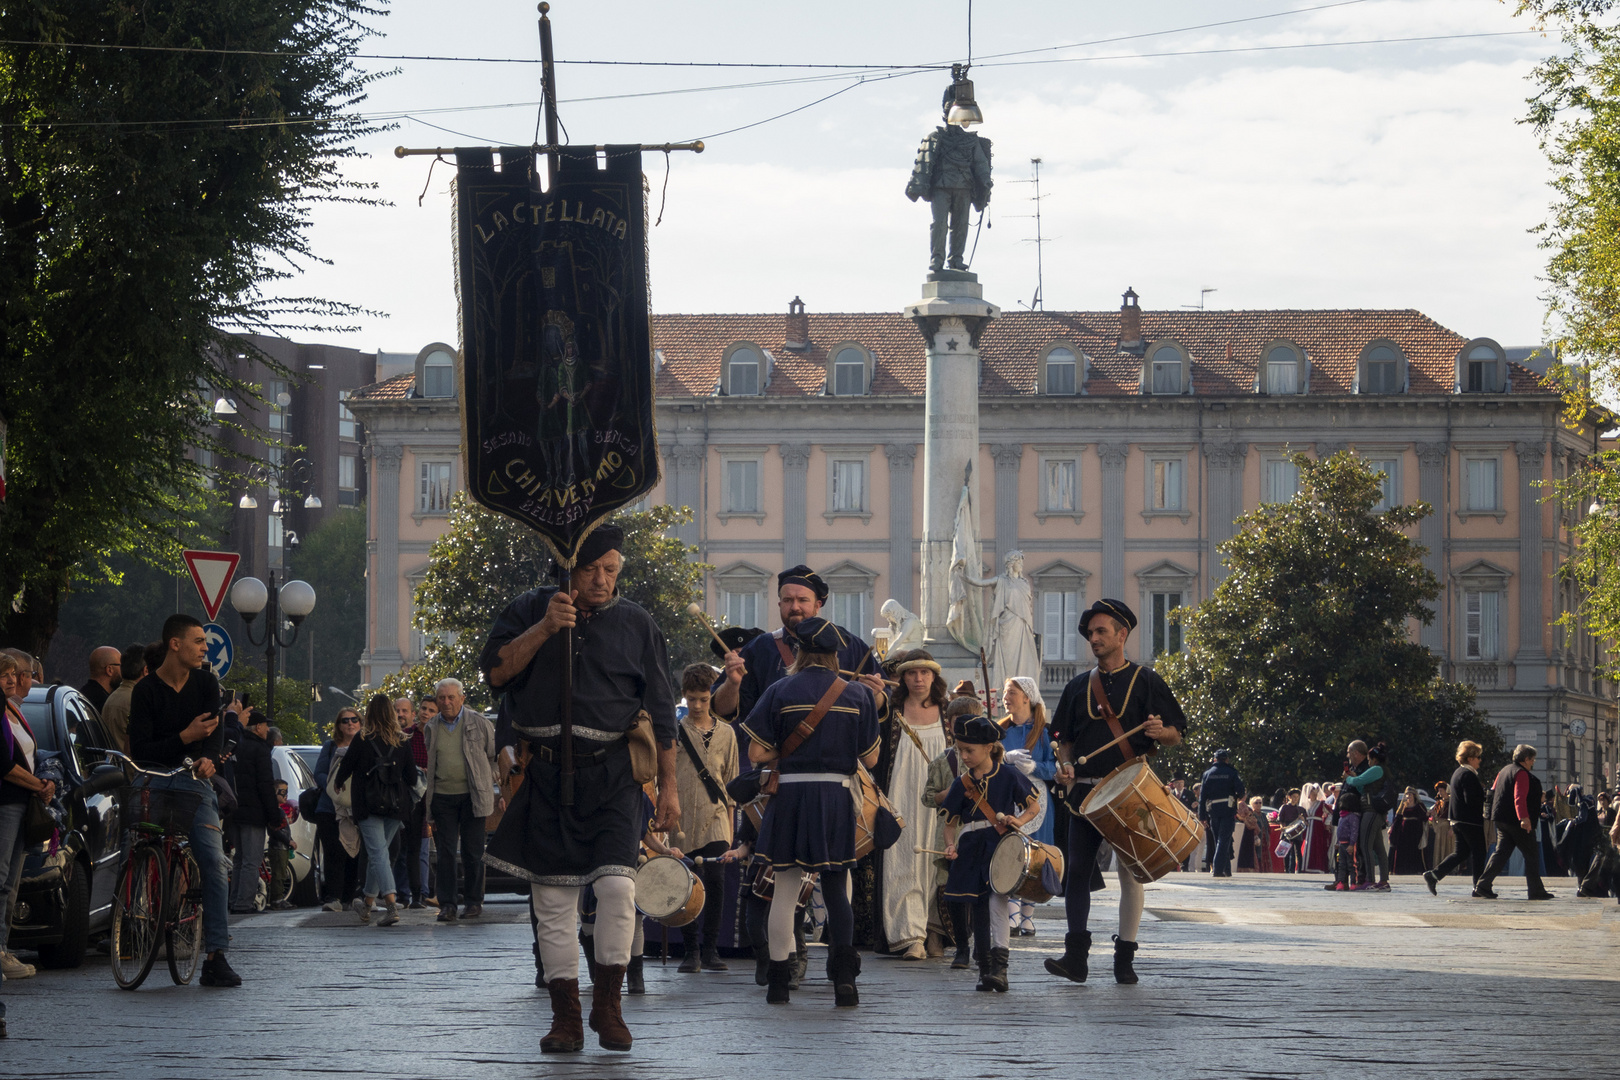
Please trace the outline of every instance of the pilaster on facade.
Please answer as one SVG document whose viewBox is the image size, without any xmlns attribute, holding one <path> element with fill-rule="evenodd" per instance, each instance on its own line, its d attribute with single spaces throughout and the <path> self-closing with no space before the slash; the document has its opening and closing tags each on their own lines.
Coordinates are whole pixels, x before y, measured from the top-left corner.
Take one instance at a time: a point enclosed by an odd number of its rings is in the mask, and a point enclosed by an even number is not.
<svg viewBox="0 0 1620 1080">
<path fill-rule="evenodd" d="M 784 568 L 805 563 L 807 535 L 807 475 L 811 446 L 808 442 L 778 444 L 777 450 L 783 461 L 783 550 Z"/>
<path fill-rule="evenodd" d="M 1244 470 L 1249 449 L 1246 443 L 1236 442 L 1206 443 L 1205 454 L 1209 473 L 1207 501 L 1209 522 L 1208 561 L 1211 585 L 1225 578 L 1227 572 L 1218 550 L 1219 546 L 1237 534 L 1236 520 L 1243 512 L 1243 488 Z"/>
<path fill-rule="evenodd" d="M 1438 579 L 1444 579 L 1446 554 L 1444 544 L 1444 521 L 1447 504 L 1446 468 L 1449 457 L 1449 446 L 1443 442 L 1418 442 L 1413 445 L 1419 462 L 1419 499 L 1429 504 L 1434 510 L 1419 523 L 1419 541 L 1426 549 L 1422 564 Z M 1434 620 L 1420 629 L 1420 643 L 1442 657 L 1450 654 L 1446 639 L 1446 627 L 1449 623 L 1448 613 L 1443 605 Z"/>
<path fill-rule="evenodd" d="M 375 542 L 372 580 L 378 583 L 378 588 L 367 590 L 375 606 L 374 631 L 369 640 L 366 660 L 372 685 L 403 667 L 404 655 L 399 643 L 400 627 L 398 606 L 392 594 L 398 587 L 400 550 L 400 477 L 404 453 L 402 444 L 373 441 L 366 446 L 366 453 L 373 465 L 371 516 Z"/>
<path fill-rule="evenodd" d="M 1544 640 L 1546 622 L 1543 613 L 1543 604 L 1542 501 L 1545 494 L 1541 486 L 1546 454 L 1545 444 L 1520 442 L 1516 444 L 1519 480 L 1519 645 L 1515 658 L 1516 674 L 1515 687 L 1524 689 L 1547 686 L 1546 664 L 1547 656 Z"/>
<path fill-rule="evenodd" d="M 703 494 L 703 470 L 707 455 L 706 445 L 677 443 L 667 447 L 664 459 L 671 464 L 667 494 L 667 500 L 670 505 L 690 508 L 693 512 L 693 520 L 673 530 L 683 543 L 696 546 L 701 535 L 701 523 L 706 510 Z"/>
<path fill-rule="evenodd" d="M 913 483 L 918 445 L 913 442 L 886 443 L 884 451 L 889 463 L 889 570 L 888 581 L 890 597 L 909 609 L 914 607 L 913 589 L 914 561 Z"/>
<path fill-rule="evenodd" d="M 1103 596 L 1120 597 L 1124 591 L 1125 513 L 1124 471 L 1130 452 L 1130 444 L 1123 442 L 1098 443 L 1097 450 L 1101 465 L 1102 563 L 1101 586 Z"/>
<path fill-rule="evenodd" d="M 1019 471 L 1025 448 L 1022 443 L 997 443 L 990 446 L 995 472 L 995 513 L 996 565 L 998 573 L 1007 555 L 1018 547 L 1019 517 Z"/>
</svg>

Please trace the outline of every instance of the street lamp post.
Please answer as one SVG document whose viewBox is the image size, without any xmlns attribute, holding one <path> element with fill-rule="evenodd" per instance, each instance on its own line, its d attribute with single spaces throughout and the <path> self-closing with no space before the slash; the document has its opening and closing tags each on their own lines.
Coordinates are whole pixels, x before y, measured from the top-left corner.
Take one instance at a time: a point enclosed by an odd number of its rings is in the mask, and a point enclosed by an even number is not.
<svg viewBox="0 0 1620 1080">
<path fill-rule="evenodd" d="M 299 626 L 312 611 L 316 600 L 315 590 L 303 580 L 288 581 L 277 591 L 275 571 L 270 570 L 268 586 L 257 578 L 249 577 L 238 580 L 232 588 L 230 596 L 231 604 L 244 620 L 249 643 L 256 647 L 264 645 L 266 658 L 266 715 L 274 722 L 274 705 L 276 657 L 278 650 L 291 648 L 296 641 Z M 256 616 L 268 606 L 268 613 L 262 642 L 255 639 L 253 626 Z M 292 625 L 292 633 L 283 641 L 279 621 L 283 611 Z"/>
</svg>

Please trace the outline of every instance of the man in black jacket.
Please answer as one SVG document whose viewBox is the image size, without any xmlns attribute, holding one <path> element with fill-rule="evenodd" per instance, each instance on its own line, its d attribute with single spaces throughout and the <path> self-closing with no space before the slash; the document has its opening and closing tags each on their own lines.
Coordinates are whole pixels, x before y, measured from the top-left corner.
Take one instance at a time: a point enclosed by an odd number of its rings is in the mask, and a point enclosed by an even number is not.
<svg viewBox="0 0 1620 1080">
<path fill-rule="evenodd" d="M 1477 742 L 1466 740 L 1458 744 L 1455 756 L 1459 766 L 1449 781 L 1447 812 L 1456 843 L 1455 850 L 1433 870 L 1423 875 L 1430 892 L 1437 895 L 1437 883 L 1466 862 L 1470 867 L 1472 879 L 1476 885 L 1484 870 L 1487 851 L 1484 830 L 1484 817 L 1487 795 L 1477 771 L 1482 759 L 1482 747 Z"/>
<path fill-rule="evenodd" d="M 1205 822 L 1214 839 L 1211 873 L 1215 877 L 1232 877 L 1233 834 L 1235 827 L 1235 811 L 1237 803 L 1246 796 L 1246 789 L 1240 774 L 1229 762 L 1230 750 L 1219 749 L 1214 752 L 1211 767 L 1202 775 L 1199 800 L 1199 819 Z"/>
<path fill-rule="evenodd" d="M 231 817 L 235 850 L 230 911 L 234 914 L 253 914 L 268 830 L 284 827 L 285 819 L 275 794 L 275 780 L 270 744 L 268 740 L 269 720 L 262 711 L 254 710 L 248 715 L 243 738 L 234 755 L 238 807 Z"/>
<path fill-rule="evenodd" d="M 1514 849 L 1518 849 L 1524 858 L 1528 900 L 1550 900 L 1555 896 L 1545 889 L 1539 871 L 1539 854 L 1534 827 L 1542 797 L 1541 783 L 1532 773 L 1537 750 L 1526 743 L 1515 746 L 1512 763 L 1498 772 L 1490 796 L 1490 816 L 1498 831 L 1497 847 L 1476 884 L 1473 897 L 1495 899 L 1491 886 L 1494 880 L 1506 867 Z"/>
</svg>

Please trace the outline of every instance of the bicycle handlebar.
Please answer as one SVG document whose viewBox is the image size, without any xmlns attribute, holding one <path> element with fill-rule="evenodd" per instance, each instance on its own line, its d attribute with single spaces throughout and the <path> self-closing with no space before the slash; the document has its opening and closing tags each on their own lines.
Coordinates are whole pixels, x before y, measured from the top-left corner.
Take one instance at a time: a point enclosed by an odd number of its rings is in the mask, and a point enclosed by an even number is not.
<svg viewBox="0 0 1620 1080">
<path fill-rule="evenodd" d="M 171 778 L 186 773 L 194 773 L 196 761 L 188 756 L 179 767 L 166 772 L 147 769 L 135 762 L 133 758 L 116 750 L 107 749 L 103 751 L 107 756 L 121 759 L 134 771 L 143 775 L 156 778 Z"/>
</svg>

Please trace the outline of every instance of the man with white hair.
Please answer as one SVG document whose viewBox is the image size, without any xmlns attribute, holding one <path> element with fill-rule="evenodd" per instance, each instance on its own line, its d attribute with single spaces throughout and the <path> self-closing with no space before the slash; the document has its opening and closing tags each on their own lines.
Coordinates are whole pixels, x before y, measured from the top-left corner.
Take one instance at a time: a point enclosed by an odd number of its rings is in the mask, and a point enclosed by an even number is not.
<svg viewBox="0 0 1620 1080">
<path fill-rule="evenodd" d="M 435 698 L 440 713 L 426 725 L 427 777 L 424 802 L 433 825 L 437 849 L 437 877 L 438 921 L 450 923 L 482 915 L 486 819 L 494 810 L 493 768 L 496 754 L 494 726 L 480 713 L 465 706 L 463 684 L 455 678 L 444 678 L 435 685 Z M 458 894 L 457 863 L 458 848 L 462 872 Z"/>
</svg>

